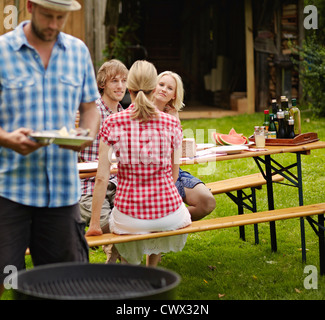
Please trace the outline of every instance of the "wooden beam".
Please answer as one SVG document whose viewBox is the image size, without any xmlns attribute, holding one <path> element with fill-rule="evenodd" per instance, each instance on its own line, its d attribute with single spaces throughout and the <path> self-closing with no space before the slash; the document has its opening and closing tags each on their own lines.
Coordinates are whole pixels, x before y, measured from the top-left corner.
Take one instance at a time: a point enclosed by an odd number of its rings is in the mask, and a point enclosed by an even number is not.
<svg viewBox="0 0 325 320">
<path fill-rule="evenodd" d="M 0 24 L 0 35 L 3 35 L 5 32 L 3 20 L 4 20 L 4 1 L 0 1 L 0 12 L 2 17 L 3 17 Z"/>
<path fill-rule="evenodd" d="M 304 0 L 298 0 L 298 44 L 300 48 L 302 48 L 304 39 L 305 39 L 305 30 L 303 25 L 304 17 L 304 12 L 303 14 L 304 6 Z M 298 98 L 300 103 L 302 102 L 303 96 L 303 90 L 301 78 L 303 66 L 302 63 L 299 63 L 299 81 Z"/>
<path fill-rule="evenodd" d="M 84 14 L 85 16 L 84 9 L 85 11 L 84 4 L 84 0 L 76 0 L 81 4 L 82 8 L 79 10 L 71 12 L 66 24 L 63 30 L 62 31 L 78 38 L 85 42 L 86 38 L 85 21 Z"/>
<path fill-rule="evenodd" d="M 281 43 L 281 38 L 282 30 L 281 26 L 282 8 L 281 0 L 276 0 L 275 13 L 275 40 L 277 53 L 275 54 L 279 56 L 282 54 Z M 281 67 L 277 65 L 275 69 L 276 69 L 276 97 L 279 97 L 284 94 L 282 94 L 282 71 Z"/>
<path fill-rule="evenodd" d="M 247 93 L 247 114 L 251 114 L 255 112 L 255 82 L 254 59 L 254 51 L 253 28 L 252 5 L 252 0 L 245 0 L 245 27 L 246 49 L 246 71 Z"/>
</svg>

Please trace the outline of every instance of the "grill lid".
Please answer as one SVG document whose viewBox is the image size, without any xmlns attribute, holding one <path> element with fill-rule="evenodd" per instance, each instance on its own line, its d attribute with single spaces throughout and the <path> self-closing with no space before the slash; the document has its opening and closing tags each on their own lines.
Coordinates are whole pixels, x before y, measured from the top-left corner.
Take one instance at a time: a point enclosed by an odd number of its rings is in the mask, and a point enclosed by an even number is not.
<svg viewBox="0 0 325 320">
<path fill-rule="evenodd" d="M 110 300 L 146 298 L 170 292 L 179 284 L 180 278 L 176 273 L 159 268 L 150 268 L 141 266 L 100 264 L 61 263 L 59 264 L 47 265 L 24 271 L 18 272 L 18 287 L 17 292 L 26 296 L 44 299 L 75 300 L 105 299 Z"/>
</svg>

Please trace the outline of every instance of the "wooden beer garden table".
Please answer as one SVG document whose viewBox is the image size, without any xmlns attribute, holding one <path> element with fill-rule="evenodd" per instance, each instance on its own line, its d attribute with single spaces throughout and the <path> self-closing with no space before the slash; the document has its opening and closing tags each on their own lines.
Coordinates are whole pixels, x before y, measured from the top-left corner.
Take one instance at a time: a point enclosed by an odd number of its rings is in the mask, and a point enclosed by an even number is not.
<svg viewBox="0 0 325 320">
<path fill-rule="evenodd" d="M 253 158 L 262 175 L 266 179 L 268 203 L 268 210 L 274 210 L 274 198 L 272 176 L 276 174 L 279 174 L 284 177 L 286 181 L 285 185 L 296 187 L 298 190 L 299 206 L 303 206 L 303 193 L 301 155 L 309 155 L 312 150 L 325 148 L 325 142 L 321 141 L 314 141 L 316 142 L 305 143 L 297 145 L 267 145 L 262 149 L 255 149 L 254 146 L 246 150 L 240 151 L 239 153 L 223 155 L 214 155 L 202 157 L 203 158 L 198 157 L 182 160 L 181 165 L 194 164 L 203 164 L 209 162 L 213 162 L 249 158 Z M 287 154 L 290 153 L 296 154 L 296 161 L 289 165 L 284 165 L 275 160 L 272 156 L 279 154 Z M 304 223 L 304 219 L 300 218 L 302 257 L 303 261 L 306 261 L 305 230 Z M 270 222 L 271 243 L 272 251 L 277 251 L 276 233 L 275 226 L 275 222 Z M 80 177 L 83 178 L 96 175 L 96 171 L 95 169 L 89 172 L 80 172 Z M 312 224 L 313 220 L 308 217 L 308 222 Z M 113 172 L 118 171 L 114 167 Z"/>
</svg>

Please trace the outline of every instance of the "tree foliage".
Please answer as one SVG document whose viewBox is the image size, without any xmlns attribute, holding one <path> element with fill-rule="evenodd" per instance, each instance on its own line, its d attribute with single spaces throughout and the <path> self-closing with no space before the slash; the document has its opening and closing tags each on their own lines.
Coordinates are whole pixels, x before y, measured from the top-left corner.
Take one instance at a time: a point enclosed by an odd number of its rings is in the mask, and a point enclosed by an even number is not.
<svg viewBox="0 0 325 320">
<path fill-rule="evenodd" d="M 316 29 L 305 30 L 305 39 L 302 48 L 297 48 L 299 51 L 299 60 L 294 62 L 301 65 L 300 80 L 302 82 L 304 97 L 306 103 L 316 116 L 325 116 L 325 90 L 324 92 L 325 84 L 325 49 L 324 45 L 325 41 L 325 0 L 305 0 L 305 5 L 314 5 L 317 9 L 318 14 L 317 15 L 318 28 Z"/>
<path fill-rule="evenodd" d="M 325 47 L 319 43 L 317 38 L 314 36 L 307 38 L 304 44 L 302 49 L 300 49 L 300 63 L 302 64 L 301 73 L 300 75 L 303 87 L 304 99 L 311 110 L 318 116 L 325 116 Z"/>
</svg>

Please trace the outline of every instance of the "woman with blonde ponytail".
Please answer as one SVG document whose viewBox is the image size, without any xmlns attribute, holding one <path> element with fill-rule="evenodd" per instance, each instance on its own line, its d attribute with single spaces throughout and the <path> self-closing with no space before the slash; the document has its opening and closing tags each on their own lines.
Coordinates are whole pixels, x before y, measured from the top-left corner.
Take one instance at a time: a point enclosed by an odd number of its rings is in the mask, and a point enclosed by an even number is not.
<svg viewBox="0 0 325 320">
<path fill-rule="evenodd" d="M 155 106 L 152 101 L 152 96 L 157 84 L 157 72 L 155 67 L 151 63 L 143 61 L 136 61 L 132 67 L 132 72 L 127 80 L 127 87 L 131 95 L 131 99 L 134 103 L 132 119 L 137 119 L 141 121 L 146 122 L 158 116 L 158 113 Z"/>
<path fill-rule="evenodd" d="M 153 64 L 146 61 L 136 61 L 129 71 L 127 84 L 133 104 L 126 110 L 109 116 L 103 125 L 100 134 L 101 139 L 99 151 L 99 160 L 92 206 L 92 216 L 87 235 L 101 235 L 101 230 L 99 224 L 100 211 L 104 198 L 110 174 L 111 155 L 114 150 L 118 163 L 118 183 L 114 205 L 109 221 L 110 231 L 119 234 L 140 234 L 179 229 L 191 224 L 191 216 L 175 186 L 178 175 L 182 141 L 183 135 L 179 120 L 172 116 L 158 110 L 152 102 L 153 94 L 157 84 L 157 71 Z M 116 247 L 123 259 L 130 263 L 137 264 L 141 263 L 144 255 L 148 255 L 147 265 L 154 266 L 158 264 L 161 252 L 181 251 L 186 243 L 187 235 L 175 236 L 117 244 Z"/>
</svg>

